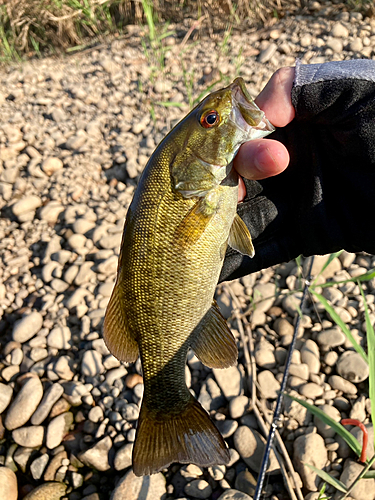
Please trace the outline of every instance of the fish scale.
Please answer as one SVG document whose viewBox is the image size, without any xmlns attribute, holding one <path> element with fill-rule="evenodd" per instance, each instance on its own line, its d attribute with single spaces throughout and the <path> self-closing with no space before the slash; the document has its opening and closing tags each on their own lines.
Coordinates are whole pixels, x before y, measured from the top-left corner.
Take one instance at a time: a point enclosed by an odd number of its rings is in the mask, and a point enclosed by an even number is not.
<svg viewBox="0 0 375 500">
<path fill-rule="evenodd" d="M 133 452 L 133 470 L 136 475 L 150 474 L 159 471 L 175 461 L 206 466 L 228 463 L 229 455 L 225 442 L 205 411 L 187 388 L 185 380 L 186 357 L 190 346 L 205 365 L 214 368 L 224 368 L 235 364 L 237 356 L 236 343 L 213 298 L 228 243 L 241 253 L 252 256 L 253 248 L 249 231 L 236 213 L 238 193 L 238 176 L 232 168 L 232 161 L 240 145 L 247 140 L 267 135 L 274 129 L 250 98 L 242 79 L 237 79 L 230 86 L 208 96 L 175 127 L 158 146 L 146 166 L 127 214 L 119 260 L 118 276 L 106 313 L 103 333 L 108 349 L 120 360 L 131 362 L 140 354 L 144 381 L 144 393 Z"/>
</svg>

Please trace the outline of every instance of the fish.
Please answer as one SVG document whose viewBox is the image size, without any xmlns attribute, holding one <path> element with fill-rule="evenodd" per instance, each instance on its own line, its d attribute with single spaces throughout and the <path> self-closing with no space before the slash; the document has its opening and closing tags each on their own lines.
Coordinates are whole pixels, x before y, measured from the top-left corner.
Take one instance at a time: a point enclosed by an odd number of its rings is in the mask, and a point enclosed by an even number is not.
<svg viewBox="0 0 375 500">
<path fill-rule="evenodd" d="M 208 95 L 171 130 L 155 149 L 142 174 L 126 216 L 119 256 L 117 279 L 104 317 L 103 336 L 109 351 L 121 361 L 132 363 L 141 358 L 144 389 L 132 457 L 133 472 L 138 476 L 153 474 L 175 462 L 196 464 L 204 467 L 228 463 L 230 456 L 226 443 L 207 413 L 187 387 L 185 379 L 185 368 L 188 350 L 192 349 L 202 363 L 211 368 L 226 368 L 235 364 L 238 356 L 236 342 L 214 299 L 215 290 L 228 245 L 245 255 L 254 256 L 254 250 L 249 230 L 236 212 L 238 197 L 238 175 L 232 166 L 237 151 L 244 142 L 267 135 L 275 129 L 252 99 L 242 78 L 237 78 L 229 86 Z"/>
</svg>

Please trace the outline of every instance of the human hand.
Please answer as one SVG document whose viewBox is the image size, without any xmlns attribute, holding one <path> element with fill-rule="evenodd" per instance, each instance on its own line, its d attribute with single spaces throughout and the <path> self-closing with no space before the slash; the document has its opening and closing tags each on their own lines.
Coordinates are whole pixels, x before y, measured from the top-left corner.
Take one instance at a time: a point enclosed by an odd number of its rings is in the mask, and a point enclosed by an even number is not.
<svg viewBox="0 0 375 500">
<path fill-rule="evenodd" d="M 278 141 L 270 139 L 257 139 L 259 140 L 250 141 L 242 145 L 234 161 L 234 166 L 240 175 L 248 179 L 259 180 L 274 176 L 285 170 L 289 162 L 289 154 L 285 146 Z M 256 104 L 263 110 L 270 121 L 275 127 L 284 127 L 293 120 L 295 113 L 291 100 L 291 90 L 295 73 L 295 69 L 290 67 L 284 67 L 275 72 L 263 90 L 255 100 Z M 239 187 L 239 202 L 243 200 L 246 194 L 245 184 L 240 176 Z"/>
<path fill-rule="evenodd" d="M 221 274 L 220 281 L 233 279 L 295 258 L 299 255 L 323 255 L 344 249 L 350 252 L 364 251 L 375 255 L 375 234 L 365 214 L 373 214 L 375 209 L 375 61 L 358 59 L 307 65 L 297 63 L 295 68 L 284 68 L 275 73 L 256 101 L 276 128 L 270 139 L 248 142 L 241 147 L 235 161 L 235 168 L 243 176 L 237 212 L 248 228 L 254 243 L 255 255 L 252 259 L 228 247 Z"/>
</svg>

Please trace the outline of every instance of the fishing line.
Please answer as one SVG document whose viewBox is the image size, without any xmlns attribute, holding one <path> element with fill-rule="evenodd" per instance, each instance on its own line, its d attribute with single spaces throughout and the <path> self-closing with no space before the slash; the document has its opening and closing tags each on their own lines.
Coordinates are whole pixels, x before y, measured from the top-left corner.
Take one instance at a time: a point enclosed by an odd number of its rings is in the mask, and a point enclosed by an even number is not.
<svg viewBox="0 0 375 500">
<path fill-rule="evenodd" d="M 301 319 L 301 315 L 299 313 L 295 326 L 292 341 L 290 345 L 284 371 L 283 377 L 274 412 L 271 427 L 268 436 L 266 447 L 263 456 L 255 493 L 253 500 L 260 500 L 268 463 L 275 435 L 280 417 L 281 410 L 283 399 L 283 395 L 285 391 L 289 373 L 290 366 L 292 359 L 292 355 L 294 351 Z M 300 303 L 300 311 L 302 311 L 304 307 L 307 295 L 308 289 L 310 285 L 311 273 L 314 260 L 314 256 L 312 255 L 304 287 L 303 294 Z"/>
</svg>

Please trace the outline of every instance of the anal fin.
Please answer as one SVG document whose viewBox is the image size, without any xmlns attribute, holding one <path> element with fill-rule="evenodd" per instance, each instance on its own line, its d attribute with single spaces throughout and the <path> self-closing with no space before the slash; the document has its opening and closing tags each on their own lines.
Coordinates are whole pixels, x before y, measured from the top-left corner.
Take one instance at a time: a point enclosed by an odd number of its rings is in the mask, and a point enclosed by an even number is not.
<svg viewBox="0 0 375 500">
<path fill-rule="evenodd" d="M 235 364 L 238 356 L 238 352 L 235 340 L 230 330 L 215 301 L 212 306 L 192 333 L 192 338 L 191 347 L 194 351 L 196 355 L 203 364 L 211 368 L 227 368 Z"/>
<path fill-rule="evenodd" d="M 128 328 L 124 302 L 121 299 L 121 293 L 119 281 L 117 280 L 107 307 L 104 321 L 103 332 L 103 337 L 106 344 L 111 353 L 119 360 L 127 362 L 134 362 L 137 360 L 139 353 L 138 345 Z"/>
<path fill-rule="evenodd" d="M 157 418 L 152 412 L 148 410 L 144 400 L 142 404 L 133 452 L 133 470 L 135 475 L 140 476 L 156 473 L 174 462 L 185 463 L 192 463 L 204 467 L 216 465 L 227 464 L 230 458 L 228 449 L 220 433 L 210 419 L 207 413 L 196 399 L 191 395 L 190 399 L 186 406 L 180 411 L 172 414 L 163 412 L 162 418 Z"/>
<path fill-rule="evenodd" d="M 250 257 L 254 257 L 255 253 L 250 233 L 247 227 L 241 218 L 236 214 L 233 221 L 230 231 L 229 238 L 228 242 L 231 247 L 241 253 Z"/>
</svg>

